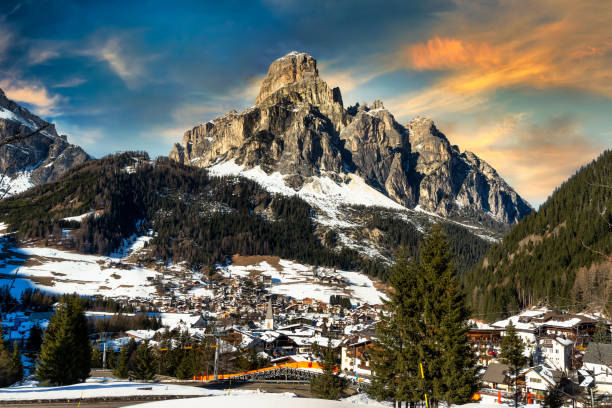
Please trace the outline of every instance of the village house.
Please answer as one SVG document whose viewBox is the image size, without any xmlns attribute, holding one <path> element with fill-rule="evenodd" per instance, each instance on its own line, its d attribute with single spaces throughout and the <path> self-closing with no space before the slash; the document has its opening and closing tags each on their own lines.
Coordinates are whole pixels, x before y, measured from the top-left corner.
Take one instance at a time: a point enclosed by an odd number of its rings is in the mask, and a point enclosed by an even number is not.
<svg viewBox="0 0 612 408">
<path fill-rule="evenodd" d="M 542 364 L 537 366 L 526 369 L 520 376 L 524 379 L 525 392 L 528 399 L 533 399 L 540 402 L 544 400 L 548 392 L 559 384 L 560 384 L 564 374 L 562 371 L 554 369 L 546 365 Z"/>
<path fill-rule="evenodd" d="M 583 369 L 585 369 L 594 377 L 596 390 L 597 393 L 612 393 L 612 344 L 590 343 L 583 358 Z"/>
<path fill-rule="evenodd" d="M 351 372 L 356 374 L 369 376 L 372 374 L 371 359 L 371 353 L 374 346 L 371 338 L 363 338 L 355 342 L 342 347 L 341 350 L 341 372 Z"/>
<path fill-rule="evenodd" d="M 573 341 L 559 337 L 543 337 L 538 339 L 538 344 L 536 347 L 533 357 L 535 363 L 540 364 L 545 363 L 551 367 L 566 373 L 570 370 L 570 359 L 573 347 Z"/>
<path fill-rule="evenodd" d="M 506 364 L 503 364 L 494 362 L 489 364 L 482 378 L 482 382 L 484 387 L 494 390 L 499 390 L 507 392 L 510 392 L 512 387 L 511 388 L 512 381 L 509 374 L 510 373 L 509 368 Z"/>
</svg>

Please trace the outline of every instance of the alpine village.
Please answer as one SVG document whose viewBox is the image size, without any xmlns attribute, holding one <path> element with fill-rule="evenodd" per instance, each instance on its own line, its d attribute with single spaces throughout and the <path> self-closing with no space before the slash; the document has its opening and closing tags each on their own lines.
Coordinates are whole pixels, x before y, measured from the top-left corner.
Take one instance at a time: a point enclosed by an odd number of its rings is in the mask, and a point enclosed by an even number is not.
<svg viewBox="0 0 612 408">
<path fill-rule="evenodd" d="M 447 117 L 423 102 L 420 113 L 409 115 L 390 89 L 356 78 L 372 61 L 363 59 L 340 81 L 330 51 L 318 62 L 314 54 L 285 48 L 300 41 L 276 42 L 255 59 L 269 58 L 250 81 L 251 92 L 236 91 L 245 82 L 221 71 L 247 72 L 213 63 L 248 65 L 246 54 L 199 60 L 232 90 L 220 103 L 226 113 L 201 108 L 197 121 L 174 134 L 165 154 L 147 154 L 147 139 L 134 137 L 129 148 L 115 148 L 112 134 L 86 143 L 85 127 L 67 126 L 72 116 L 42 109 L 27 93 L 46 89 L 45 97 L 78 87 L 93 86 L 94 64 L 77 73 L 83 84 L 61 86 L 41 83 L 30 89 L 17 76 L 31 72 L 2 61 L 18 38 L 18 23 L 31 22 L 52 31 L 30 35 L 40 70 L 52 70 L 57 58 L 100 60 L 125 82 L 126 93 L 147 87 L 137 81 L 155 68 L 144 68 L 130 76 L 139 57 L 123 60 L 132 34 L 107 42 L 97 55 L 93 44 L 107 32 L 99 29 L 83 51 L 66 50 L 38 39 L 59 34 L 30 6 L 10 3 L 0 11 L 0 62 L 0 132 L 0 405 L 113 407 L 270 406 L 438 408 L 463 405 L 478 408 L 531 406 L 585 408 L 612 407 L 612 157 L 609 115 L 591 121 L 608 125 L 606 143 L 587 159 L 565 163 L 566 173 L 554 175 L 550 190 L 518 182 L 506 150 L 493 154 L 483 147 L 488 135 L 461 136 L 456 111 Z M 440 73 L 477 71 L 504 62 L 505 56 L 489 57 L 500 38 L 476 30 L 485 46 L 441 37 L 409 49 L 414 72 L 425 82 L 426 64 L 441 64 Z M 532 128 L 533 139 L 521 139 L 531 168 L 549 166 L 537 140 L 551 150 L 564 129 Z M 607 38 L 607 48 L 586 53 L 573 64 L 589 64 L 590 54 L 602 58 L 609 91 L 612 32 L 601 29 L 598 36 Z M 495 3 L 475 5 L 459 1 L 436 17 L 469 31 L 447 15 L 466 9 L 488 13 Z M 347 104 L 344 86 L 351 98 L 381 90 L 390 107 L 383 100 Z M 275 9 L 301 20 L 306 4 L 270 4 Z M 364 5 L 378 20 L 378 31 L 400 17 Z M 534 81 L 506 67 L 498 72 L 506 83 Z M 54 101 L 54 108 L 81 98 L 69 92 Z M 547 93 L 558 72 L 549 67 L 551 76 L 535 92 Z M 110 82 L 97 91 L 122 98 Z M 131 13 L 109 5 L 118 16 L 118 26 Z M 499 172 L 477 154 L 482 153 L 504 167 Z M 162 51 L 141 64 L 153 66 L 163 59 Z M 225 6 L 210 4 L 210 11 L 220 19 Z M 533 206 L 516 191 L 542 198 Z M 610 91 L 597 97 L 610 109 Z M 533 34 L 548 53 L 552 43 Z M 135 21 L 162 16 L 135 13 Z M 68 1 L 65 7 L 99 7 Z M 490 103 L 511 91 L 501 87 Z M 517 123 L 505 137 L 526 129 Z M 551 4 L 541 16 L 556 17 Z M 139 96 L 138 104 L 159 103 Z M 452 143 L 468 143 L 475 153 Z M 328 49 L 339 40 L 330 33 Z M 307 50 L 324 49 L 302 41 Z M 179 5 L 163 5 L 178 14 Z M 133 111 L 133 127 L 142 124 Z M 231 98 L 239 93 L 247 105 Z M 426 4 L 408 2 L 415 10 Z M 517 183 L 517 191 L 501 175 Z M 589 17 L 574 10 L 577 19 Z M 401 7 L 389 1 L 389 10 Z"/>
</svg>

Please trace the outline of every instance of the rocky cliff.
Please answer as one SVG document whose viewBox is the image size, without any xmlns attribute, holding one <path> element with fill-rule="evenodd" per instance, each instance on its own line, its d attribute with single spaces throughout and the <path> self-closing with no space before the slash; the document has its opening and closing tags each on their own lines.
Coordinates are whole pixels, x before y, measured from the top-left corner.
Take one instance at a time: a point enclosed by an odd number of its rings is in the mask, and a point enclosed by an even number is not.
<svg viewBox="0 0 612 408">
<path fill-rule="evenodd" d="M 320 78 L 315 58 L 303 53 L 293 52 L 272 63 L 253 107 L 241 113 L 234 111 L 187 131 L 181 144 L 176 144 L 169 156 L 177 161 L 202 167 L 233 161 L 243 169 L 259 167 L 268 174 L 280 172 L 286 185 L 297 191 L 316 177 L 327 177 L 339 184 L 347 183 L 355 176 L 362 178 L 367 184 L 405 207 L 426 210 L 445 217 L 462 216 L 489 217 L 502 224 L 513 224 L 531 211 L 530 206 L 486 163 L 471 152 L 462 152 L 450 143 L 430 119 L 418 117 L 404 125 L 399 124 L 379 100 L 368 106 L 353 106 L 345 109 L 339 88 L 331 88 Z"/>
<path fill-rule="evenodd" d="M 57 179 L 63 172 L 74 165 L 91 159 L 91 157 L 79 147 L 68 143 L 66 135 L 58 135 L 53 124 L 49 124 L 23 107 L 7 98 L 0 88 L 0 140 L 17 135 L 25 135 L 43 126 L 48 125 L 45 129 L 28 138 L 10 143 L 0 147 L 0 170 L 5 175 L 0 182 L 0 195 L 19 193 L 29 187 Z"/>
</svg>

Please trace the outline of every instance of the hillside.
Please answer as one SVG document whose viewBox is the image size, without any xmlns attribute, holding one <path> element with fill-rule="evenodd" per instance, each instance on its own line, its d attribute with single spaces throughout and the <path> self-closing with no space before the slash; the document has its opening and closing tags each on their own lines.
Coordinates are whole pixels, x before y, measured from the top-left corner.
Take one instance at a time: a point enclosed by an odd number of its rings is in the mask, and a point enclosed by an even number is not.
<svg viewBox="0 0 612 408">
<path fill-rule="evenodd" d="M 526 307 L 540 303 L 576 310 L 590 309 L 610 313 L 612 309 L 610 286 L 612 279 L 612 151 L 608 150 L 593 162 L 584 167 L 557 189 L 538 211 L 527 216 L 506 235 L 501 243 L 492 246 L 477 267 L 466 275 L 465 285 L 476 313 L 489 320 L 504 316 Z"/>
<path fill-rule="evenodd" d="M 270 193 L 254 182 L 244 178 L 211 176 L 207 170 L 180 164 L 164 158 L 151 163 L 146 153 L 125 153 L 87 162 L 68 171 L 55 182 L 35 187 L 22 194 L 0 202 L 0 221 L 9 225 L 8 232 L 15 232 L 18 240 L 35 246 L 48 245 L 84 253 L 108 255 L 119 248 L 127 238 L 147 234 L 152 236 L 138 262 L 145 263 L 160 260 L 177 264 L 183 262 L 192 270 L 206 270 L 215 263 L 224 262 L 234 254 L 249 255 L 272 255 L 309 264 L 363 271 L 373 276 L 384 278 L 388 260 L 399 245 L 405 245 L 415 254 L 427 224 L 417 227 L 394 212 L 374 207 L 353 207 L 350 212 L 357 233 L 364 239 L 375 243 L 380 253 L 368 254 L 345 245 L 335 231 L 316 223 L 317 212 L 301 198 Z M 461 270 L 466 271 L 478 261 L 489 244 L 458 224 L 442 222 L 449 236 Z"/>
</svg>

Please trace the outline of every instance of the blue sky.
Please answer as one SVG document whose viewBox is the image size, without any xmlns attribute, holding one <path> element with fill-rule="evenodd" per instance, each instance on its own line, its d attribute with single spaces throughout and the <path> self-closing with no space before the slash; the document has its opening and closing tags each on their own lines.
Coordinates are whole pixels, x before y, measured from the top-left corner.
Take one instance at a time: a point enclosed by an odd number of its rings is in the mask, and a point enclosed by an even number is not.
<svg viewBox="0 0 612 408">
<path fill-rule="evenodd" d="M 8 96 L 57 124 L 58 130 L 97 157 L 119 150 L 148 150 L 152 156 L 168 154 L 173 143 L 181 141 L 184 130 L 233 109 L 240 111 L 252 105 L 260 83 L 271 61 L 293 50 L 308 52 L 318 60 L 322 78 L 342 90 L 345 105 L 381 99 L 402 124 L 418 114 L 432 117 L 452 142 L 479 155 L 495 167 L 512 186 L 535 206 L 542 202 L 558 184 L 612 143 L 612 36 L 610 8 L 602 2 L 543 1 L 539 2 L 453 0 L 449 1 L 358 1 L 310 2 L 270 0 L 217 2 L 11 1 L 0 2 L 0 86 Z"/>
</svg>

